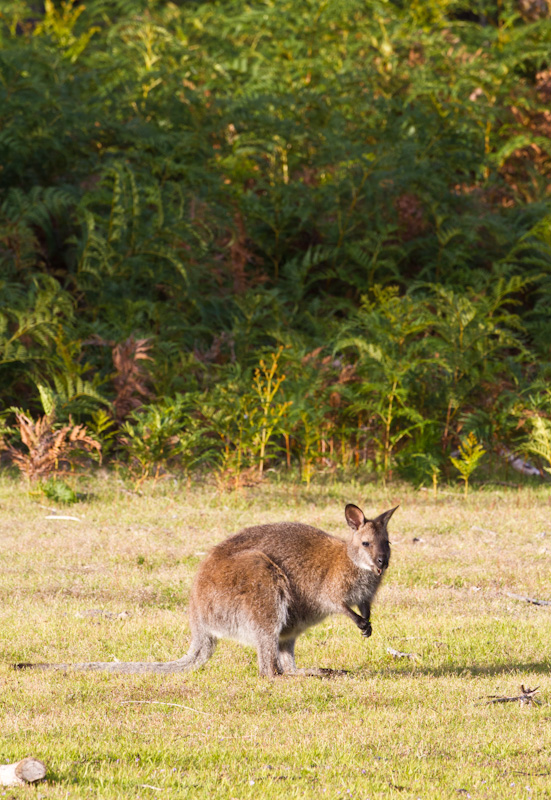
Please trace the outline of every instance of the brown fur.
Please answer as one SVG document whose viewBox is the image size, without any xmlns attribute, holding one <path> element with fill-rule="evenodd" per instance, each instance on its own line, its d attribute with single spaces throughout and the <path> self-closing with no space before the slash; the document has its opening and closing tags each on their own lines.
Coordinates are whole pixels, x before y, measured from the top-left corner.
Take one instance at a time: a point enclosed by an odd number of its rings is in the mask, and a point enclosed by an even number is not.
<svg viewBox="0 0 551 800">
<path fill-rule="evenodd" d="M 228 638 L 256 647 L 260 674 L 271 677 L 283 673 L 295 673 L 294 647 L 296 638 L 304 631 L 333 613 L 343 613 L 352 619 L 365 636 L 371 636 L 370 611 L 372 602 L 389 562 L 390 550 L 386 525 L 395 509 L 386 511 L 374 520 L 366 520 L 362 511 L 354 505 L 347 505 L 345 511 L 347 521 L 353 532 L 347 542 L 308 525 L 297 523 L 279 523 L 249 527 L 215 546 L 200 566 L 191 590 L 189 617 L 192 636 L 189 652 L 184 658 L 172 662 L 90 663 L 70 665 L 34 665 L 43 668 L 92 670 L 97 669 L 119 672 L 177 672 L 198 668 L 210 658 L 219 638 Z"/>
</svg>

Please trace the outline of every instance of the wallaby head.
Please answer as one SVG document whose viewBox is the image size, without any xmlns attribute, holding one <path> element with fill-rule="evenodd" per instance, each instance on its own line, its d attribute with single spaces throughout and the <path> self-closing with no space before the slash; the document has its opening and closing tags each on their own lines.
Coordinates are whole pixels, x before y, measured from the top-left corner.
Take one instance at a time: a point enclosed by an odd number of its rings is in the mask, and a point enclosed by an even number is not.
<svg viewBox="0 0 551 800">
<path fill-rule="evenodd" d="M 380 576 L 389 565 L 390 555 L 390 547 L 387 529 L 387 523 L 398 506 L 384 512 L 373 520 L 366 519 L 361 509 L 352 504 L 348 504 L 345 509 L 345 517 L 349 526 L 354 532 L 348 546 L 348 554 L 352 561 L 360 568 L 371 571 Z"/>
</svg>

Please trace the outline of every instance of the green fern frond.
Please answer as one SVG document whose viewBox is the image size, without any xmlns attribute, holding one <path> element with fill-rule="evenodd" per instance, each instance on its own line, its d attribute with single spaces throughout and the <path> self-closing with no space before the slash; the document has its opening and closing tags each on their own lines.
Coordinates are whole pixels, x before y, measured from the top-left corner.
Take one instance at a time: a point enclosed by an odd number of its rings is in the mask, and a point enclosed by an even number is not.
<svg viewBox="0 0 551 800">
<path fill-rule="evenodd" d="M 540 457 L 548 466 L 543 467 L 551 474 L 551 421 L 541 416 L 537 416 L 532 419 L 532 424 L 530 434 L 526 444 L 528 451 Z"/>
</svg>

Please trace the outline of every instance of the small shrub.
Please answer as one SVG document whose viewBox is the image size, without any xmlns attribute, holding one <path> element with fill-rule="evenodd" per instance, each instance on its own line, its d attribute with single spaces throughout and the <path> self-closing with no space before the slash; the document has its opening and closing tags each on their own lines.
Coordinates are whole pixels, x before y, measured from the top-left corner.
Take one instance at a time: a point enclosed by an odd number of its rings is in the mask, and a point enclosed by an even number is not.
<svg viewBox="0 0 551 800">
<path fill-rule="evenodd" d="M 13 462 L 29 480 L 46 478 L 66 465 L 73 466 L 83 452 L 94 453 L 101 457 L 101 445 L 89 435 L 85 425 L 74 424 L 71 417 L 66 425 L 56 425 L 54 414 L 47 414 L 35 420 L 18 409 L 15 413 L 22 444 L 27 448 L 27 452 L 22 451 L 10 444 L 4 444 L 5 448 L 11 456 Z"/>
<path fill-rule="evenodd" d="M 282 350 L 281 346 L 277 351 L 270 353 L 266 359 L 261 358 L 252 375 L 249 371 L 242 373 L 240 369 L 232 369 L 225 384 L 219 384 L 204 404 L 203 411 L 214 431 L 222 441 L 222 449 L 219 455 L 218 483 L 238 488 L 243 485 L 262 480 L 266 461 L 273 449 L 276 434 L 284 434 L 287 412 L 293 401 L 284 399 L 281 387 L 287 376 L 279 373 Z"/>
<path fill-rule="evenodd" d="M 91 421 L 89 426 L 95 438 L 101 443 L 102 455 L 104 459 L 110 455 L 116 443 L 117 431 L 115 422 L 111 415 L 105 410 L 100 408 L 93 412 Z"/>
<path fill-rule="evenodd" d="M 163 470 L 168 470 L 173 463 L 183 466 L 186 473 L 208 455 L 209 451 L 204 445 L 204 430 L 197 419 L 190 412 L 192 403 L 178 394 L 175 399 L 164 398 L 157 403 L 145 405 L 131 414 L 130 418 L 122 425 L 119 443 L 123 451 L 128 455 L 131 472 L 136 476 L 138 486 L 146 478 L 152 476 L 157 480 Z"/>
<path fill-rule="evenodd" d="M 480 461 L 485 453 L 483 446 L 478 442 L 475 434 L 471 432 L 462 440 L 459 449 L 460 458 L 449 457 L 453 464 L 459 472 L 464 483 L 465 496 L 468 496 L 469 482 L 470 477 L 479 464 Z"/>
<path fill-rule="evenodd" d="M 50 477 L 47 481 L 39 483 L 38 487 L 45 497 L 55 502 L 68 505 L 76 503 L 78 500 L 77 492 L 64 481 L 58 478 Z"/>
<path fill-rule="evenodd" d="M 538 456 L 548 464 L 543 468 L 551 475 L 551 420 L 545 418 L 540 416 L 535 416 L 532 421 L 532 429 L 526 445 L 529 452 Z"/>
<path fill-rule="evenodd" d="M 259 363 L 259 367 L 255 369 L 253 385 L 254 407 L 253 421 L 256 423 L 257 429 L 254 439 L 258 460 L 259 477 L 262 478 L 267 450 L 274 433 L 279 427 L 292 401 L 282 402 L 275 399 L 284 380 L 286 375 L 278 375 L 279 361 L 283 348 L 280 347 L 275 353 L 271 353 L 271 364 L 261 359 Z"/>
</svg>

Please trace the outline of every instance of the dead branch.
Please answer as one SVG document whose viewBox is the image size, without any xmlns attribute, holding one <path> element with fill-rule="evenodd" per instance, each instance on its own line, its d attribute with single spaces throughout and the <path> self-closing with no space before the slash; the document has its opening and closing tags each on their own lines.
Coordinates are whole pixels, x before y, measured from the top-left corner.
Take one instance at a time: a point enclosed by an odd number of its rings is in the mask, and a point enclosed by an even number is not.
<svg viewBox="0 0 551 800">
<path fill-rule="evenodd" d="M 519 701 L 521 706 L 534 704 L 541 705 L 540 701 L 534 697 L 539 690 L 539 686 L 533 689 L 521 685 L 521 694 L 516 696 L 497 696 L 493 695 L 487 696 L 489 699 L 487 704 L 497 703 L 514 702 Z"/>
<path fill-rule="evenodd" d="M 474 525 L 471 527 L 471 531 L 473 531 L 495 536 L 499 535 L 494 531 L 492 530 Z"/>
<path fill-rule="evenodd" d="M 541 606 L 551 606 L 551 601 L 545 600 L 540 600 L 535 598 L 531 598 L 526 596 L 523 596 L 508 592 L 505 592 L 506 596 L 510 597 L 510 598 L 536 605 Z"/>
<path fill-rule="evenodd" d="M 542 471 L 527 461 L 519 457 L 514 454 L 504 446 L 499 446 L 496 451 L 501 457 L 505 458 L 514 469 L 522 474 L 542 477 Z"/>
<path fill-rule="evenodd" d="M 46 767 L 42 761 L 32 757 L 28 757 L 16 763 L 4 765 L 0 765 L 0 785 L 5 786 L 19 786 L 38 781 L 43 779 L 46 774 Z"/>
</svg>

